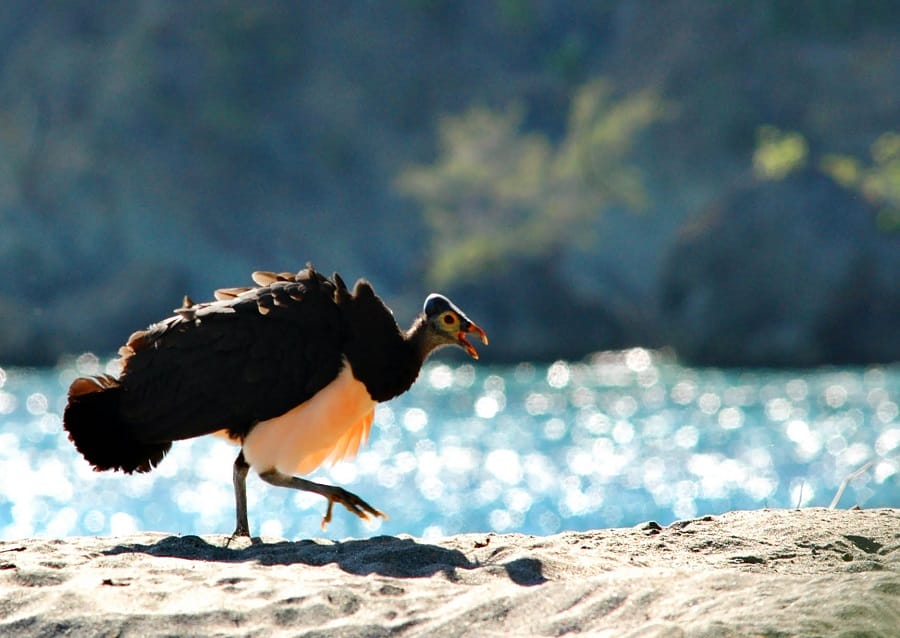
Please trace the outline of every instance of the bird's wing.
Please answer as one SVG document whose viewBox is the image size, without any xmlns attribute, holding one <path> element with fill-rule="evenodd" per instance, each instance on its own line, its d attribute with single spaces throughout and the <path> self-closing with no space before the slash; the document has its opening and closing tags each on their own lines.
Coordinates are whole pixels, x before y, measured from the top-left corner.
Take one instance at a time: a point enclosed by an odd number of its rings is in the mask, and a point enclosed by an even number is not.
<svg viewBox="0 0 900 638">
<path fill-rule="evenodd" d="M 122 351 L 123 361 L 121 414 L 139 439 L 146 442 L 173 441 L 227 429 L 232 436 L 243 437 L 256 422 L 278 416 L 313 396 L 337 376 L 342 366 L 343 332 L 339 309 L 334 300 L 335 284 L 310 269 L 296 274 L 253 273 L 258 287 L 217 291 L 218 302 L 191 304 L 189 300 L 170 318 L 133 335 Z"/>
</svg>

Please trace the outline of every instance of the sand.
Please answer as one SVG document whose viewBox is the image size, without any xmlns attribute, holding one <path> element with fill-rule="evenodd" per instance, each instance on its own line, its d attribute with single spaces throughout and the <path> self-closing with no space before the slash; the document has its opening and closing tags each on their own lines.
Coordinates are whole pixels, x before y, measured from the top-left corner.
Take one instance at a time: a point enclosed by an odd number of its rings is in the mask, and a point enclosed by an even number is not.
<svg viewBox="0 0 900 638">
<path fill-rule="evenodd" d="M 900 637 L 900 509 L 846 510 L 808 509 L 735 512 L 678 522 L 663 528 L 652 522 L 630 528 L 562 533 L 546 537 L 511 534 L 464 534 L 432 541 L 400 536 L 336 542 L 324 540 L 239 539 L 226 548 L 227 537 L 140 533 L 121 538 L 86 537 L 0 541 L 0 636 L 557 636 L 568 635 L 666 637 L 791 636 Z"/>
</svg>

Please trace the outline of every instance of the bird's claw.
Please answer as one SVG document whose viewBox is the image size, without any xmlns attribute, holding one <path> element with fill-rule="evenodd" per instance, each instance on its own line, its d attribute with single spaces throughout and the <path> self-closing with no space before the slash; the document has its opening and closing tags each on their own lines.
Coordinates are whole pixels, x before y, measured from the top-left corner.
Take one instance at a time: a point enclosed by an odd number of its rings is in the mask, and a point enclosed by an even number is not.
<svg viewBox="0 0 900 638">
<path fill-rule="evenodd" d="M 236 541 L 236 539 L 241 538 L 252 539 L 248 528 L 246 527 L 238 526 L 232 534 L 225 543 L 225 548 L 229 548 L 232 542 Z"/>
<path fill-rule="evenodd" d="M 332 520 L 332 512 L 334 503 L 337 502 L 341 504 L 349 511 L 365 521 L 369 521 L 371 517 L 379 517 L 387 520 L 387 515 L 373 507 L 356 495 L 345 490 L 340 490 L 340 492 L 327 497 L 328 501 L 326 512 L 322 520 L 321 525 L 322 530 L 325 531 L 329 522 Z"/>
<path fill-rule="evenodd" d="M 332 520 L 332 513 L 334 500 L 332 498 L 328 498 L 328 502 L 326 512 L 322 520 L 321 525 L 322 532 L 326 531 L 328 523 Z"/>
</svg>

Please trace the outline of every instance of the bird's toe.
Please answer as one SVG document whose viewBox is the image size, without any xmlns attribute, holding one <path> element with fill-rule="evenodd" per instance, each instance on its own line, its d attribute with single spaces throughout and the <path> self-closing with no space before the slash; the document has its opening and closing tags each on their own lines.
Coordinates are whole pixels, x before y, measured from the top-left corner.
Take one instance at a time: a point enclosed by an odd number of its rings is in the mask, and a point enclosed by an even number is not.
<svg viewBox="0 0 900 638">
<path fill-rule="evenodd" d="M 327 496 L 328 500 L 328 504 L 327 509 L 322 521 L 322 530 L 326 528 L 332 517 L 333 504 L 336 502 L 344 506 L 346 509 L 360 518 L 367 521 L 372 517 L 380 517 L 386 519 L 387 517 L 384 513 L 373 507 L 361 498 L 356 495 L 341 488 L 334 488 L 333 492 Z"/>
</svg>

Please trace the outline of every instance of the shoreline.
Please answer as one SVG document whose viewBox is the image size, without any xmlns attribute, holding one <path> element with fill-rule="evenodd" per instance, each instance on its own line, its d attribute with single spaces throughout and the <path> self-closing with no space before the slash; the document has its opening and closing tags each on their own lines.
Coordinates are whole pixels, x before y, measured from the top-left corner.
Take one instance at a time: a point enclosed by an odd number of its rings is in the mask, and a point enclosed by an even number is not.
<svg viewBox="0 0 900 638">
<path fill-rule="evenodd" d="M 143 531 L 121 538 L 81 537 L 0 541 L 0 634 L 21 636 L 76 635 L 166 636 L 425 636 L 558 635 L 647 636 L 855 635 L 896 637 L 900 629 L 900 509 L 840 510 L 812 509 L 738 511 L 675 522 L 663 528 L 652 521 L 633 527 L 533 536 L 518 534 L 462 534 L 429 541 L 406 536 L 378 536 L 366 539 L 328 540 L 237 539 L 226 548 L 227 535 L 185 536 Z"/>
</svg>

